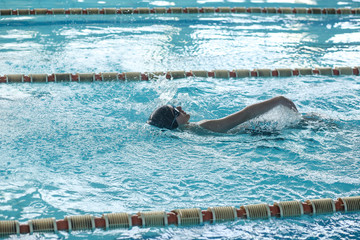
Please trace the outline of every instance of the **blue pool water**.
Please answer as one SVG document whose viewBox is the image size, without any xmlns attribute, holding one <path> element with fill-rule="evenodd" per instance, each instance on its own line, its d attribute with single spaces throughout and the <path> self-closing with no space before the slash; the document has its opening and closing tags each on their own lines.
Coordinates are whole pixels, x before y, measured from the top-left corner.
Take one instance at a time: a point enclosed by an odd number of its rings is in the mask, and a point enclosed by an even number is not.
<svg viewBox="0 0 360 240">
<path fill-rule="evenodd" d="M 317 199 L 360 195 L 360 96 L 360 76 L 303 76 L 287 78 L 254 78 L 234 79 L 192 78 L 169 80 L 162 77 L 146 82 L 51 83 L 45 84 L 0 84 L 0 220 L 19 220 L 22 224 L 31 219 L 53 217 L 61 219 L 68 215 L 91 214 L 99 217 L 104 213 L 119 212 L 136 213 L 140 211 L 165 210 L 198 207 L 205 209 L 212 206 L 238 206 L 259 203 L 272 204 L 277 201 Z M 232 69 L 360 66 L 359 16 L 340 16 L 220 14 L 205 15 L 97 16 L 40 16 L 0 17 L 0 75 L 13 73 L 94 72 L 105 72 Z M 360 213 L 337 213 L 333 215 L 307 216 L 299 218 L 230 222 L 189 227 L 145 228 L 120 229 L 108 231 L 101 230 L 54 234 L 22 235 L 22 239 L 220 239 L 281 239 L 286 238 L 317 239 L 360 238 Z M 150 113 L 158 106 L 169 103 L 182 106 L 191 116 L 192 121 L 219 118 L 239 110 L 248 105 L 278 95 L 283 95 L 293 100 L 301 113 L 300 117 L 278 108 L 254 122 L 262 131 L 250 131 L 242 126 L 226 134 L 195 133 L 188 131 L 160 131 L 145 123 Z M 294 3 L 290 1 L 223 1 L 219 2 L 201 1 L 148 1 L 136 2 L 140 6 L 256 6 L 359 7 L 358 1 L 305 1 Z M 66 7 L 136 7 L 135 1 L 119 3 L 112 1 L 68 1 L 60 2 L 18 1 L 14 3 L 0 1 L 0 8 Z"/>
</svg>

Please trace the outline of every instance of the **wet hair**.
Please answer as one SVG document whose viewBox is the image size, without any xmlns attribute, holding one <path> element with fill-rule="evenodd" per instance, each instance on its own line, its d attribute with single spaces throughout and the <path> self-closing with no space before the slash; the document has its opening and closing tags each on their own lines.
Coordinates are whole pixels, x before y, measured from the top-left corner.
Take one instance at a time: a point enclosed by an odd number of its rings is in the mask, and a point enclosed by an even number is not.
<svg viewBox="0 0 360 240">
<path fill-rule="evenodd" d="M 169 105 L 165 105 L 156 109 L 150 116 L 147 122 L 148 124 L 161 128 L 174 129 L 178 127 L 178 124 L 176 120 L 175 121 L 175 116 L 173 107 Z"/>
</svg>

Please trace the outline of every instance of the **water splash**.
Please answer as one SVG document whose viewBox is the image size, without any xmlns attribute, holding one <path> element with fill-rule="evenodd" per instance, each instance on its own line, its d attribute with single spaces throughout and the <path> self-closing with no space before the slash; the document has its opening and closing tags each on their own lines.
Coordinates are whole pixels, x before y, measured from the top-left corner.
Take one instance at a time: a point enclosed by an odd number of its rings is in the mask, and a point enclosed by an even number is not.
<svg viewBox="0 0 360 240">
<path fill-rule="evenodd" d="M 301 114 L 283 106 L 278 106 L 256 118 L 239 125 L 239 126 L 229 131 L 229 133 L 247 132 L 248 133 L 260 133 L 264 134 L 269 133 L 276 133 L 286 128 L 296 126 L 301 120 Z"/>
</svg>

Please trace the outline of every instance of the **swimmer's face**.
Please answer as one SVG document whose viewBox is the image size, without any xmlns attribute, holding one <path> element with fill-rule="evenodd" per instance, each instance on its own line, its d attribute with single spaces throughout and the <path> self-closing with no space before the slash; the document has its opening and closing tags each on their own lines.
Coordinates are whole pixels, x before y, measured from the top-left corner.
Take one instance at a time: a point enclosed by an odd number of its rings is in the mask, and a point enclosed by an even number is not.
<svg viewBox="0 0 360 240">
<path fill-rule="evenodd" d="M 183 111 L 181 106 L 179 106 L 175 108 L 180 112 L 180 113 L 178 117 L 177 116 L 176 120 L 179 126 L 182 125 L 187 124 L 190 118 L 190 115 L 188 114 L 184 111 Z"/>
</svg>

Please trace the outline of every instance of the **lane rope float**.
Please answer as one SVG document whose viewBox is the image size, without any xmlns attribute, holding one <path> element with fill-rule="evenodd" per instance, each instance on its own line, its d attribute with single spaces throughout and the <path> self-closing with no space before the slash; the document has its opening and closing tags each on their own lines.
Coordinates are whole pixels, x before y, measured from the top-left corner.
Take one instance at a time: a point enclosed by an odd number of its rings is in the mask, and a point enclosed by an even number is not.
<svg viewBox="0 0 360 240">
<path fill-rule="evenodd" d="M 159 7 L 153 8 L 139 7 L 137 8 L 68 8 L 70 9 L 58 8 L 47 9 L 45 8 L 23 9 L 0 9 L 0 16 L 7 16 L 40 15 L 103 15 L 126 14 L 190 14 L 213 13 L 255 13 L 259 14 L 263 13 L 268 14 L 316 14 L 339 15 L 360 14 L 360 8 L 302 8 L 298 7 L 294 8 L 286 7 L 281 7 L 277 8 L 273 7 L 201 7 L 203 8 L 195 7 L 175 7 L 165 8 Z"/>
<path fill-rule="evenodd" d="M 169 225 L 185 226 L 202 225 L 206 222 L 213 223 L 228 221 L 234 221 L 238 219 L 268 219 L 272 217 L 284 218 L 285 217 L 300 217 L 305 214 L 314 216 L 322 214 L 331 214 L 337 212 L 343 212 L 347 213 L 360 211 L 360 196 L 355 196 L 351 197 L 343 197 L 339 198 L 335 201 L 329 198 L 323 199 L 314 199 L 303 202 L 297 201 L 275 202 L 272 206 L 265 204 L 244 205 L 237 208 L 232 206 L 210 207 L 206 210 L 201 210 L 200 208 L 178 209 L 169 212 L 161 211 L 139 212 L 133 215 L 126 213 L 115 213 L 103 214 L 101 218 L 90 215 L 67 216 L 62 220 L 56 220 L 52 218 L 29 220 L 27 224 L 21 224 L 16 220 L 12 220 L 0 221 L 0 236 L 27 234 L 32 234 L 36 232 L 52 232 L 56 234 L 59 231 L 93 231 L 97 228 L 101 228 L 105 230 L 120 228 L 131 228 L 134 226 L 143 227 L 165 227 Z"/>
<path fill-rule="evenodd" d="M 129 72 L 119 73 L 115 72 L 99 73 L 78 73 L 74 74 L 70 73 L 36 74 L 10 74 L 0 75 L 0 83 L 27 83 L 64 82 L 83 82 L 106 81 L 145 81 L 161 77 L 162 76 L 168 79 L 176 79 L 190 77 L 221 78 L 235 78 L 258 77 L 289 77 L 296 76 L 319 75 L 331 76 L 348 75 L 359 75 L 360 71 L 360 66 L 356 67 L 337 67 L 333 68 L 327 67 L 314 69 L 310 68 L 282 69 L 278 68 L 273 70 L 269 69 L 258 69 L 250 70 L 246 69 L 226 70 L 200 71 L 179 71 L 157 72 Z"/>
</svg>

